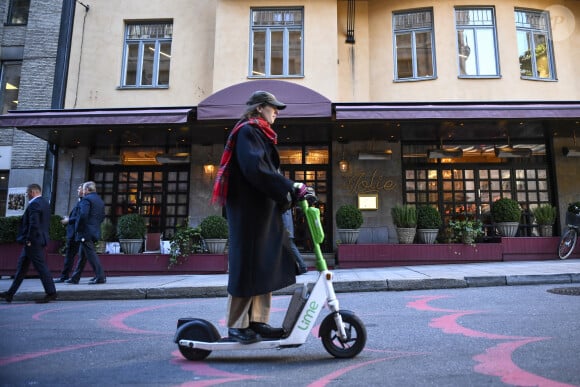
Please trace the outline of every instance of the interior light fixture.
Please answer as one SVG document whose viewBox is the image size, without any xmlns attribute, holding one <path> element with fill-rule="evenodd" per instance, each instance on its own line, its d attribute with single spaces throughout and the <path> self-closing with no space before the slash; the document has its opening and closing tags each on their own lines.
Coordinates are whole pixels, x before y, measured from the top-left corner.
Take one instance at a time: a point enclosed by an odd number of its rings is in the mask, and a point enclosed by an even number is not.
<svg viewBox="0 0 580 387">
<path fill-rule="evenodd" d="M 496 157 L 501 158 L 515 158 L 528 157 L 532 156 L 532 149 L 528 148 L 514 148 L 510 146 L 506 146 L 508 147 L 495 148 L 495 153 Z"/>
<path fill-rule="evenodd" d="M 203 165 L 204 171 L 204 173 L 207 175 L 213 176 L 215 170 L 215 166 L 212 164 L 205 164 Z"/>
<path fill-rule="evenodd" d="M 157 154 L 155 158 L 158 163 L 166 164 L 170 164 L 189 163 L 190 161 L 190 157 L 189 153 L 183 152 L 182 153 L 166 154 Z"/>
<path fill-rule="evenodd" d="M 455 148 L 451 149 L 445 148 L 439 148 L 435 149 L 432 149 L 428 151 L 428 158 L 432 159 L 461 158 L 463 155 L 463 150 L 460 148 Z"/>
<path fill-rule="evenodd" d="M 564 156 L 569 157 L 580 157 L 580 148 L 577 148 L 563 147 L 562 150 Z"/>
<path fill-rule="evenodd" d="M 386 160 L 391 160 L 392 156 L 392 152 L 393 153 L 391 149 L 387 149 L 381 152 L 359 152 L 358 156 L 358 160 L 383 161 Z"/>
</svg>

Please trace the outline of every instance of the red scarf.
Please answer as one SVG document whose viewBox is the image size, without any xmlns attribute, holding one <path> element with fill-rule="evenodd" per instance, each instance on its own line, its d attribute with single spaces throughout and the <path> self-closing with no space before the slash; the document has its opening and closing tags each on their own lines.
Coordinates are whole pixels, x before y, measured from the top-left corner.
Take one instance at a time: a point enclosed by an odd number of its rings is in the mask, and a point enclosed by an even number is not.
<svg viewBox="0 0 580 387">
<path fill-rule="evenodd" d="M 230 134 L 226 143 L 220 162 L 220 166 L 215 179 L 211 201 L 211 203 L 216 203 L 220 205 L 225 205 L 227 197 L 229 172 L 229 166 L 235 145 L 238 131 L 242 127 L 246 125 L 251 125 L 257 127 L 273 144 L 277 144 L 277 135 L 266 120 L 260 117 L 256 117 L 248 120 L 242 120 L 237 123 Z"/>
</svg>

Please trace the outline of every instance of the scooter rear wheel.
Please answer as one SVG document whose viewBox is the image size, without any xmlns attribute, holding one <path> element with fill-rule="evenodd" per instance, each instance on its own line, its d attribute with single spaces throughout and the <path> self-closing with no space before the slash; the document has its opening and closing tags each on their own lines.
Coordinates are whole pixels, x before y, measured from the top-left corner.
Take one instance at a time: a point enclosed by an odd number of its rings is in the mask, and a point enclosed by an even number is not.
<svg viewBox="0 0 580 387">
<path fill-rule="evenodd" d="M 337 358 L 351 358 L 356 356 L 363 350 L 366 343 L 367 335 L 365 326 L 362 322 L 353 312 L 346 310 L 341 310 L 340 313 L 346 331 L 347 337 L 344 341 L 340 339 L 334 318 L 332 314 L 328 315 L 323 321 L 319 330 L 319 336 L 320 336 L 324 347 L 328 353 Z"/>
<path fill-rule="evenodd" d="M 184 340 L 208 342 L 215 342 L 220 339 L 220 335 L 216 328 L 212 324 L 205 320 L 199 319 L 195 319 L 181 326 L 176 333 L 175 342 L 179 343 L 179 340 Z M 187 359 L 193 361 L 198 361 L 204 359 L 211 354 L 212 351 L 178 345 L 180 353 Z"/>
</svg>

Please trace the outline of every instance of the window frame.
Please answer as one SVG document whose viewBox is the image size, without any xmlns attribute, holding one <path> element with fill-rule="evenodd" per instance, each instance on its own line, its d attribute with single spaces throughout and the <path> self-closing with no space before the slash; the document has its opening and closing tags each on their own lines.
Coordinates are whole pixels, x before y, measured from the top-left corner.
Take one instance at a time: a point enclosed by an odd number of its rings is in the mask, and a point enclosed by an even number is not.
<svg viewBox="0 0 580 387">
<path fill-rule="evenodd" d="M 8 4 L 8 10 L 5 25 L 10 26 L 24 26 L 28 24 L 30 5 L 30 0 L 10 0 Z M 19 10 L 26 9 L 22 14 L 24 21 L 22 22 L 14 22 L 15 10 Z M 24 4 L 20 4 L 18 7 L 14 5 L 17 1 Z"/>
<path fill-rule="evenodd" d="M 168 75 L 167 84 L 159 84 L 160 70 L 160 63 L 162 54 L 161 49 L 162 44 L 169 44 L 169 48 L 172 49 L 173 31 L 173 20 L 156 20 L 154 21 L 136 21 L 138 22 L 128 21 L 125 23 L 124 36 L 123 59 L 122 64 L 121 77 L 119 89 L 165 89 L 169 88 L 170 71 L 171 63 L 171 56 L 169 56 Z M 163 24 L 171 25 L 171 36 L 167 37 L 129 38 L 130 28 L 137 25 L 165 25 Z M 151 84 L 143 84 L 142 78 L 145 46 L 154 44 L 153 64 Z M 135 73 L 135 84 L 127 84 L 127 73 L 129 69 L 129 59 L 130 46 L 137 45 L 138 49 Z"/>
<path fill-rule="evenodd" d="M 501 75 L 499 55 L 496 16 L 495 7 L 457 6 L 454 9 L 456 36 L 457 38 L 460 30 L 469 30 L 473 31 L 474 41 L 474 46 L 470 51 L 471 54 L 476 56 L 475 58 L 476 74 L 461 74 L 461 64 L 459 38 L 456 42 L 456 47 L 458 71 L 458 78 L 482 78 L 482 79 L 497 78 L 501 77 Z M 495 59 L 495 74 L 480 74 L 480 58 L 484 56 L 479 54 L 479 43 L 481 40 L 477 38 L 477 31 L 481 31 L 483 30 L 492 30 L 493 42 Z M 491 25 L 481 24 L 459 24 L 457 16 L 457 11 L 479 11 L 477 10 L 490 11 L 491 13 Z"/>
<path fill-rule="evenodd" d="M 557 81 L 556 71 L 554 50 L 553 46 L 552 31 L 549 12 L 540 10 L 521 8 L 514 8 L 514 19 L 516 31 L 516 37 L 518 49 L 518 61 L 520 64 L 520 78 L 524 80 L 553 81 Z M 545 50 L 547 57 L 547 62 L 549 73 L 549 77 L 541 77 L 538 73 L 538 62 L 536 54 L 537 45 L 534 38 L 543 34 L 545 36 L 547 47 Z M 520 45 L 520 40 L 519 36 L 521 32 L 525 33 L 527 42 L 531 42 L 534 49 L 524 51 L 524 53 L 529 52 L 531 64 L 531 71 L 532 75 L 523 75 L 521 64 Z M 542 19 L 546 29 L 545 30 L 539 27 L 527 26 L 518 25 L 518 13 L 523 13 L 533 15 Z"/>
<path fill-rule="evenodd" d="M 249 23 L 250 27 L 249 36 L 249 55 L 248 78 L 300 78 L 304 77 L 304 7 L 252 7 L 250 10 L 250 19 Z M 261 11 L 265 11 L 269 12 L 278 11 L 284 12 L 291 11 L 299 11 L 301 14 L 301 22 L 299 26 L 290 26 L 286 25 L 274 26 L 270 26 L 254 25 L 253 14 Z M 300 44 L 300 70 L 298 74 L 289 74 L 289 63 L 291 58 L 290 49 L 290 33 L 293 31 L 299 31 L 301 35 Z M 282 74 L 272 74 L 272 51 L 271 42 L 272 32 L 282 32 L 283 36 L 282 41 Z M 254 36 L 256 32 L 264 32 L 265 36 L 264 43 L 264 57 L 265 61 L 263 74 L 255 74 L 254 63 Z"/>
<path fill-rule="evenodd" d="M 393 12 L 392 17 L 393 50 L 394 68 L 394 81 L 399 82 L 420 81 L 437 79 L 436 57 L 435 36 L 434 13 L 433 8 L 418 8 L 420 9 L 415 9 Z M 410 33 L 411 39 L 412 77 L 402 78 L 398 77 L 397 36 Z M 418 60 L 416 38 L 417 33 L 423 33 L 426 32 L 430 32 L 431 56 L 432 75 L 428 76 L 418 76 Z M 410 27 L 397 30 L 396 27 L 396 20 L 397 16 L 404 15 L 417 14 L 424 12 L 429 12 L 431 20 L 430 27 Z"/>
<path fill-rule="evenodd" d="M 20 81 L 22 69 L 22 61 L 8 61 L 4 62 L 1 62 L 0 71 L 0 114 L 4 114 L 11 110 L 16 110 L 17 110 L 18 104 L 12 109 L 7 108 L 4 112 L 5 106 L 5 101 L 7 96 L 6 89 L 6 85 L 7 81 L 6 76 L 7 68 L 12 67 L 19 69 L 18 74 L 18 85 L 13 85 L 17 87 L 14 92 L 16 95 L 16 100 L 18 100 L 20 88 Z"/>
</svg>

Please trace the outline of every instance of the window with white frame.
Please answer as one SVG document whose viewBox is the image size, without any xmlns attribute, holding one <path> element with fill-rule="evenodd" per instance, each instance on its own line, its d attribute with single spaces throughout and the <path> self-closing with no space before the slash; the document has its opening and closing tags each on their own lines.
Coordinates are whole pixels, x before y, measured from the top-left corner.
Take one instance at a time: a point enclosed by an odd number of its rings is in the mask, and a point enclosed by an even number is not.
<svg viewBox="0 0 580 387">
<path fill-rule="evenodd" d="M 499 76 L 499 70 L 495 21 L 494 8 L 472 8 L 456 7 L 455 12 L 457 39 L 457 49 L 459 72 L 459 77 L 482 77 Z"/>
<path fill-rule="evenodd" d="M 124 55 L 121 86 L 129 88 L 135 87 L 148 88 L 164 88 L 169 86 L 169 80 L 173 24 L 170 20 L 161 22 L 148 22 L 130 23 L 126 24 Z"/>
<path fill-rule="evenodd" d="M 28 21 L 30 4 L 30 0 L 10 0 L 8 4 L 8 14 L 6 23 L 9 25 L 26 25 Z"/>
<path fill-rule="evenodd" d="M 393 26 L 395 53 L 395 80 L 412 80 L 433 79 L 435 76 L 434 63 L 434 44 L 433 21 L 433 13 L 431 9 L 417 10 L 393 13 Z"/>
<path fill-rule="evenodd" d="M 549 13 L 544 11 L 538 11 L 515 9 L 515 19 L 517 35 L 518 54 L 520 69 L 520 76 L 527 79 L 550 80 L 555 80 L 555 74 L 549 18 Z"/>
<path fill-rule="evenodd" d="M 251 10 L 251 20 L 250 77 L 288 77 L 303 76 L 303 8 L 256 8 Z"/>
</svg>

